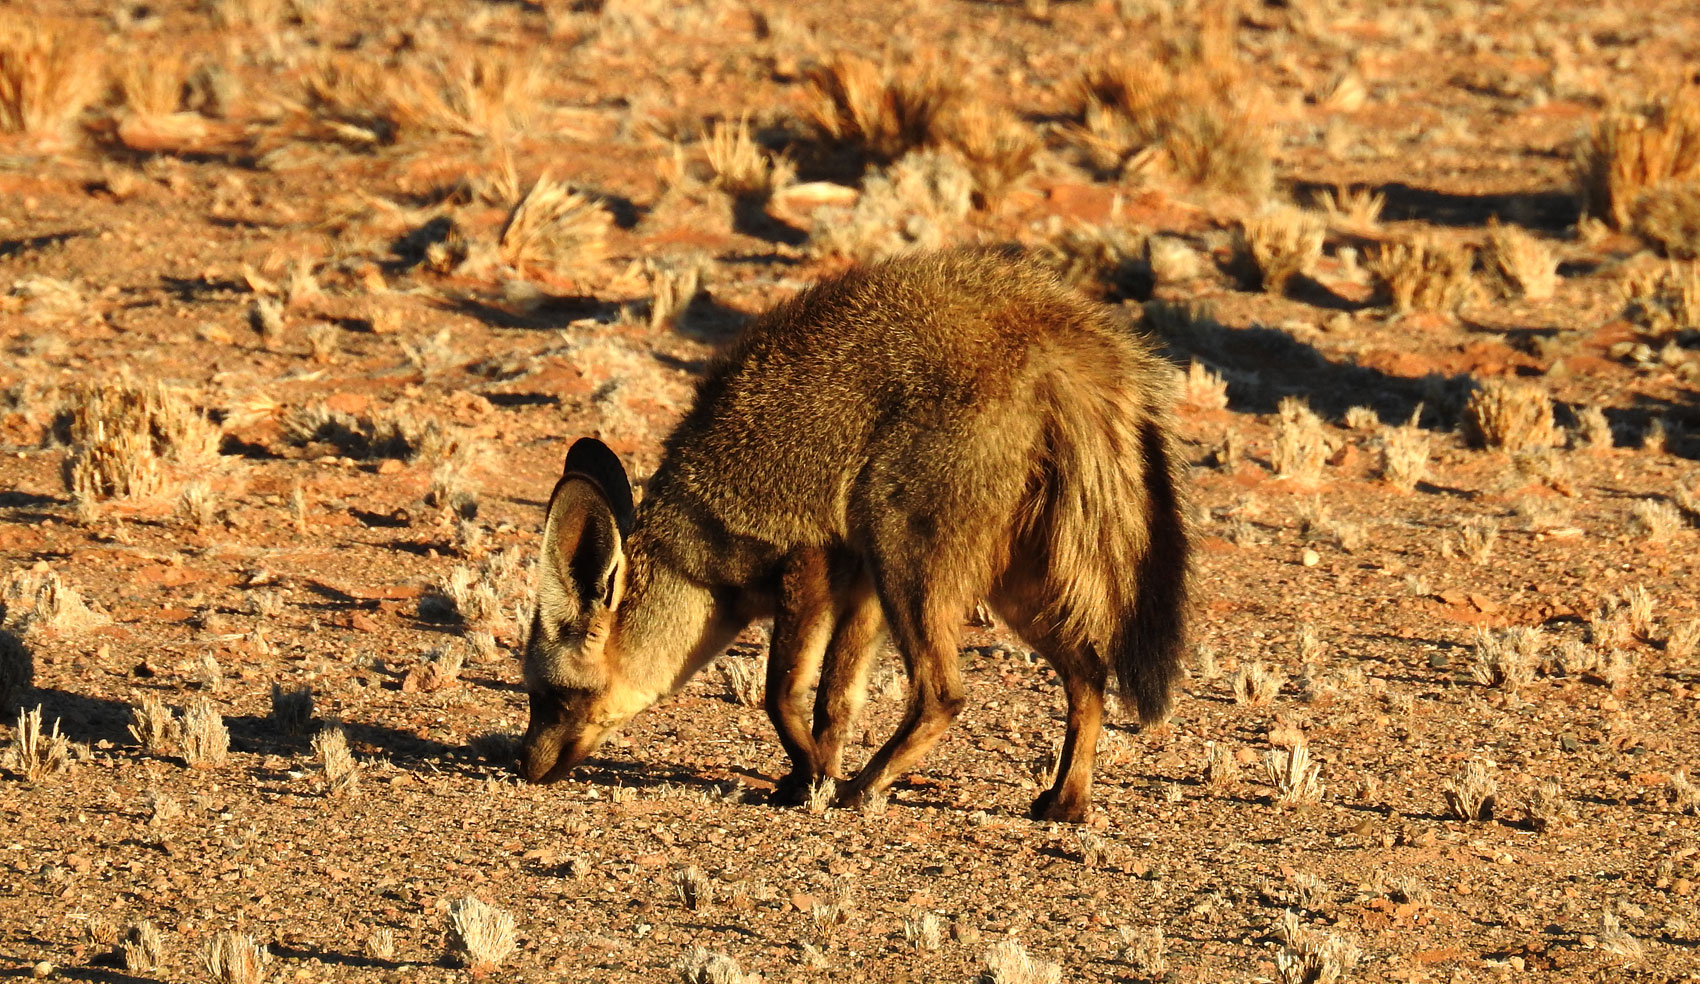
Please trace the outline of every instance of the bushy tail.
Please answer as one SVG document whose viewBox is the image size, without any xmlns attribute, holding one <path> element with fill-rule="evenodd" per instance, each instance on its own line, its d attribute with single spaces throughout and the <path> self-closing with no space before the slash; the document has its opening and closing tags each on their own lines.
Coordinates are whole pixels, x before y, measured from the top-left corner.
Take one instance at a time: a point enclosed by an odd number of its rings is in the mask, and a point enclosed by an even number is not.
<svg viewBox="0 0 1700 984">
<path fill-rule="evenodd" d="M 1141 366 L 1104 366 L 1101 371 L 1059 380 L 1051 387 L 1052 403 L 1040 517 L 1051 563 L 1049 620 L 1074 646 L 1093 647 L 1113 669 L 1122 691 L 1134 701 L 1142 724 L 1162 723 L 1171 711 L 1174 687 L 1181 675 L 1186 636 L 1191 544 L 1180 481 L 1181 467 L 1169 428 L 1169 369 L 1153 359 Z"/>
</svg>

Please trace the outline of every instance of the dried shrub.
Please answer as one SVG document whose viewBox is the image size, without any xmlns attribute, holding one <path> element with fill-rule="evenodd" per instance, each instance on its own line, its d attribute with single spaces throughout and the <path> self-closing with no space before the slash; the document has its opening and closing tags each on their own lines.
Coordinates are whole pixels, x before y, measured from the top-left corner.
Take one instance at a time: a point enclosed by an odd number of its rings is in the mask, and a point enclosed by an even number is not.
<svg viewBox="0 0 1700 984">
<path fill-rule="evenodd" d="M 35 669 L 32 653 L 18 637 L 4 629 L 0 629 L 0 713 L 8 712 L 15 707 L 21 708 L 21 703 L 26 693 L 33 685 Z M 4 607 L 0 605 L 0 613 L 4 613 Z"/>
<path fill-rule="evenodd" d="M 27 13 L 6 12 L 0 15 L 0 132 L 52 137 L 78 117 L 99 95 L 102 82 L 99 54 L 101 49 L 84 28 L 74 22 Z"/>
<path fill-rule="evenodd" d="M 757 984 L 761 979 L 759 975 L 744 973 L 736 960 L 724 953 L 693 945 L 671 966 L 682 984 Z"/>
<path fill-rule="evenodd" d="M 1603 410 L 1597 406 L 1590 405 L 1575 411 L 1576 420 L 1570 443 L 1574 447 L 1596 450 L 1604 450 L 1612 448 L 1616 442 L 1610 423 Z"/>
<path fill-rule="evenodd" d="M 882 164 L 893 162 L 914 150 L 939 144 L 944 120 L 952 105 L 960 98 L 961 90 L 930 64 L 904 73 L 855 55 L 840 55 L 807 74 L 810 100 L 807 110 L 813 123 L 823 136 L 837 144 L 854 146 L 871 161 Z"/>
<path fill-rule="evenodd" d="M 160 970 L 163 957 L 163 949 L 160 935 L 156 927 L 149 921 L 144 920 L 131 926 L 125 934 L 120 946 L 120 957 L 125 969 L 133 974 L 150 973 Z"/>
<path fill-rule="evenodd" d="M 1240 666 L 1231 677 L 1230 686 L 1236 703 L 1249 706 L 1264 706 L 1272 701 L 1285 681 L 1281 673 L 1269 669 L 1259 660 Z"/>
<path fill-rule="evenodd" d="M 1472 249 L 1447 242 L 1432 235 L 1419 235 L 1404 243 L 1382 244 L 1368 260 L 1367 268 L 1378 284 L 1381 294 L 1396 311 L 1428 310 L 1450 312 L 1474 300 L 1477 286 L 1472 274 L 1475 257 Z"/>
<path fill-rule="evenodd" d="M 208 768 L 220 766 L 225 762 L 228 754 L 230 736 L 221 716 L 209 699 L 199 698 L 185 710 L 176 728 L 178 749 L 186 764 L 193 768 Z"/>
<path fill-rule="evenodd" d="M 645 260 L 645 275 L 650 285 L 649 327 L 653 331 L 676 329 L 684 322 L 684 317 L 701 291 L 703 267 L 699 260 L 691 259 L 678 263 L 666 263 L 653 260 Z"/>
<path fill-rule="evenodd" d="M 1186 404 L 1201 409 L 1225 409 L 1228 405 L 1227 383 L 1224 377 L 1197 361 L 1190 361 L 1182 389 L 1182 399 Z"/>
<path fill-rule="evenodd" d="M 676 872 L 673 881 L 675 894 L 685 908 L 692 911 L 697 911 L 712 904 L 714 896 L 714 884 L 701 869 L 693 865 Z"/>
<path fill-rule="evenodd" d="M 1380 453 L 1379 472 L 1381 478 L 1401 491 L 1409 491 L 1427 475 L 1431 444 L 1430 435 L 1413 424 L 1402 426 L 1384 428 L 1378 436 L 1377 446 Z"/>
<path fill-rule="evenodd" d="M 613 216 L 593 197 L 575 191 L 545 174 L 539 178 L 512 211 L 499 237 L 498 252 L 502 260 L 514 268 L 535 267 L 548 270 L 576 271 L 592 265 L 601 260 L 606 251 L 606 237 L 613 223 Z"/>
<path fill-rule="evenodd" d="M 1316 197 L 1316 205 L 1327 214 L 1330 224 L 1354 232 L 1365 232 L 1374 230 L 1379 223 L 1380 216 L 1385 204 L 1385 195 L 1366 188 L 1337 188 L 1333 191 L 1322 191 Z"/>
<path fill-rule="evenodd" d="M 464 657 L 459 651 L 442 648 L 433 648 L 424 654 L 418 662 L 407 671 L 401 684 L 402 693 L 434 693 L 454 685 L 464 664 Z"/>
<path fill-rule="evenodd" d="M 133 53 L 118 61 L 114 69 L 116 87 L 125 108 L 131 113 L 143 118 L 160 118 L 172 115 L 180 110 L 189 78 L 195 67 L 182 49 L 153 50 Z"/>
<path fill-rule="evenodd" d="M 1618 343 L 1629 351 L 1648 342 L 1674 341 L 1685 332 L 1700 330 L 1700 264 L 1673 262 L 1656 266 L 1634 268 L 1621 282 L 1618 289 L 1623 302 L 1623 316 L 1636 326 L 1646 341 Z M 1646 357 L 1639 361 L 1650 361 L 1652 355 L 1649 347 Z M 1617 346 L 1613 346 L 1614 354 L 1624 354 Z"/>
<path fill-rule="evenodd" d="M 1296 807 L 1319 802 L 1323 789 L 1320 779 L 1320 765 L 1312 761 L 1307 745 L 1301 739 L 1289 749 L 1272 749 L 1265 755 L 1266 778 L 1275 791 L 1274 803 L 1281 807 Z"/>
<path fill-rule="evenodd" d="M 1276 475 L 1306 481 L 1313 480 L 1320 476 L 1328 455 L 1327 437 L 1321 420 L 1309 407 L 1303 397 L 1289 396 L 1280 401 L 1271 460 Z"/>
<path fill-rule="evenodd" d="M 1561 785 L 1555 780 L 1547 779 L 1538 783 L 1530 793 L 1526 806 L 1526 819 L 1529 826 L 1537 831 L 1544 832 L 1558 828 L 1570 819 L 1571 809 L 1564 796 Z"/>
<path fill-rule="evenodd" d="M 714 174 L 713 184 L 735 198 L 748 201 L 765 202 L 778 190 L 791 183 L 796 170 L 789 160 L 766 153 L 756 142 L 751 133 L 747 115 L 734 124 L 721 121 L 715 122 L 704 144 L 707 161 Z"/>
<path fill-rule="evenodd" d="M 0 587 L 0 627 L 11 630 L 26 638 L 38 633 L 70 635 L 87 631 L 110 623 L 110 617 L 98 607 L 91 608 L 78 590 L 66 583 L 55 573 L 39 563 L 35 568 L 13 572 Z"/>
<path fill-rule="evenodd" d="M 1267 210 L 1256 216 L 1243 220 L 1235 230 L 1230 268 L 1246 289 L 1283 293 L 1293 277 L 1306 273 L 1321 256 L 1326 230 L 1324 224 L 1312 214 L 1296 207 L 1284 206 Z"/>
<path fill-rule="evenodd" d="M 972 207 L 973 179 L 955 155 L 941 150 L 919 150 L 906 155 L 883 172 L 870 174 L 864 181 L 862 193 L 852 208 L 825 208 L 815 211 L 810 249 L 819 255 L 842 255 L 864 262 L 885 258 L 909 250 L 930 250 L 946 245 Z"/>
<path fill-rule="evenodd" d="M 1548 247 L 1537 238 L 1519 227 L 1503 225 L 1496 221 L 1489 224 L 1486 242 L 1481 256 L 1484 267 L 1506 297 L 1524 297 L 1531 300 L 1545 300 L 1553 295 L 1557 281 L 1557 261 Z"/>
<path fill-rule="evenodd" d="M 4 755 L 5 767 L 20 773 L 30 782 L 38 782 L 67 771 L 71 763 L 71 747 L 67 738 L 59 732 L 59 719 L 54 719 L 50 729 L 44 731 L 42 726 L 43 708 L 39 705 L 29 712 L 20 709 L 11 741 Z"/>
<path fill-rule="evenodd" d="M 1348 978 L 1360 959 L 1360 950 L 1356 943 L 1342 936 L 1298 930 L 1285 940 L 1287 945 L 1276 955 L 1276 968 L 1281 984 L 1335 984 Z"/>
<path fill-rule="evenodd" d="M 1631 529 L 1649 540 L 1660 541 L 1668 539 L 1686 525 L 1682 511 L 1669 501 L 1662 499 L 1644 499 L 1636 502 L 1631 509 Z"/>
<path fill-rule="evenodd" d="M 1152 926 L 1142 931 L 1134 931 L 1127 927 L 1117 927 L 1124 946 L 1122 958 L 1131 965 L 1135 972 L 1142 980 L 1157 981 L 1165 979 L 1169 969 L 1168 952 L 1169 948 L 1162 926 Z"/>
<path fill-rule="evenodd" d="M 942 918 L 936 913 L 928 911 L 920 914 L 914 918 L 905 918 L 903 925 L 903 929 L 906 942 L 917 949 L 924 951 L 936 951 L 941 947 L 945 928 Z"/>
<path fill-rule="evenodd" d="M 1618 915 L 1608 909 L 1602 913 L 1601 931 L 1598 938 L 1599 945 L 1602 950 L 1619 958 L 1628 964 L 1638 961 L 1644 956 L 1644 948 L 1641 941 L 1622 928 Z"/>
<path fill-rule="evenodd" d="M 271 958 L 266 949 L 257 945 L 248 934 L 226 931 L 214 936 L 201 953 L 202 967 L 209 978 L 218 984 L 260 984 Z"/>
<path fill-rule="evenodd" d="M 1475 641 L 1473 661 L 1471 667 L 1472 677 L 1481 685 L 1515 692 L 1531 683 L 1540 660 L 1543 639 L 1539 630 L 1512 629 L 1498 635 L 1489 631 L 1478 631 Z"/>
<path fill-rule="evenodd" d="M 1473 563 L 1482 564 L 1489 559 L 1497 542 L 1500 527 L 1498 521 L 1485 517 L 1470 517 L 1459 524 L 1459 545 L 1464 555 Z"/>
<path fill-rule="evenodd" d="M 136 740 L 145 754 L 163 756 L 173 752 L 177 740 L 176 723 L 171 711 L 155 694 L 144 694 L 138 703 L 131 708 L 132 722 L 128 727 L 129 732 Z"/>
<path fill-rule="evenodd" d="M 766 671 L 765 660 L 759 656 L 725 655 L 714 664 L 730 696 L 739 704 L 753 707 L 762 705 Z"/>
<path fill-rule="evenodd" d="M 1064 283 L 1085 293 L 1101 295 L 1110 300 L 1147 299 L 1155 286 L 1155 272 L 1147 257 L 1151 242 L 1142 234 L 1118 225 L 1090 225 L 1082 223 L 1070 226 L 1054 239 L 1045 242 L 1034 249 L 1035 257 L 1051 268 Z"/>
<path fill-rule="evenodd" d="M 1552 447 L 1559 436 L 1554 423 L 1552 400 L 1538 385 L 1516 383 L 1495 377 L 1485 381 L 1468 397 L 1462 422 L 1465 436 L 1474 446 L 1515 451 Z"/>
<path fill-rule="evenodd" d="M 221 431 L 194 403 L 190 392 L 155 382 L 140 383 L 124 377 L 74 387 L 59 414 L 71 450 L 64 473 L 67 488 L 81 501 L 114 498 L 147 498 L 161 493 L 168 485 L 167 464 L 184 471 L 203 471 L 218 460 Z"/>
<path fill-rule="evenodd" d="M 1621 230 L 1637 230 L 1635 219 L 1649 198 L 1700 183 L 1700 86 L 1690 85 L 1638 108 L 1615 108 L 1602 115 L 1579 148 L 1574 167 L 1577 194 L 1584 212 Z"/>
<path fill-rule="evenodd" d="M 1033 957 L 1017 940 L 1010 939 L 995 944 L 981 957 L 987 969 L 983 979 L 988 984 L 1058 984 L 1061 979 L 1061 965 Z"/>
<path fill-rule="evenodd" d="M 1208 742 L 1206 746 L 1206 756 L 1205 777 L 1206 783 L 1211 789 L 1222 790 L 1230 788 L 1237 783 L 1239 775 L 1239 764 L 1232 749 L 1224 743 Z"/>
<path fill-rule="evenodd" d="M 1266 193 L 1274 178 L 1262 93 L 1244 76 L 1224 30 L 1200 34 L 1191 50 L 1172 51 L 1153 57 L 1141 54 L 1116 57 L 1087 69 L 1078 85 L 1075 138 L 1085 152 L 1089 163 L 1099 172 L 1118 177 L 1133 174 L 1159 163 L 1183 180 L 1222 191 L 1256 197 Z"/>
<path fill-rule="evenodd" d="M 1446 781 L 1443 786 L 1443 793 L 1449 812 L 1454 818 L 1469 822 L 1485 822 L 1492 819 L 1497 793 L 1497 782 L 1481 762 L 1471 762 L 1462 773 Z"/>
<path fill-rule="evenodd" d="M 430 131 L 497 139 L 526 129 L 538 104 L 537 92 L 542 81 L 541 66 L 535 59 L 511 48 L 490 46 L 445 57 L 394 65 L 382 78 L 378 104 L 385 107 L 402 125 Z"/>
<path fill-rule="evenodd" d="M 978 101 L 961 102 L 945 118 L 941 138 L 962 160 L 972 180 L 976 207 L 983 209 L 994 208 L 1033 168 L 1041 143 L 1032 130 L 1019 122 L 1007 112 Z"/>
<path fill-rule="evenodd" d="M 451 947 L 455 955 L 476 977 L 493 971 L 518 946 L 514 918 L 511 913 L 473 897 L 469 897 L 451 907 L 449 924 Z"/>
<path fill-rule="evenodd" d="M 1642 194 L 1632 208 L 1632 220 L 1635 230 L 1668 257 L 1687 260 L 1700 259 L 1700 181 L 1682 185 L 1657 187 Z"/>
<path fill-rule="evenodd" d="M 385 411 L 371 414 L 355 415 L 318 405 L 293 408 L 283 416 L 281 423 L 284 436 L 289 443 L 306 449 L 310 453 L 333 453 L 361 460 L 392 458 L 406 461 L 447 456 L 458 446 L 440 420 L 415 412 L 407 405 L 399 403 Z"/>
</svg>

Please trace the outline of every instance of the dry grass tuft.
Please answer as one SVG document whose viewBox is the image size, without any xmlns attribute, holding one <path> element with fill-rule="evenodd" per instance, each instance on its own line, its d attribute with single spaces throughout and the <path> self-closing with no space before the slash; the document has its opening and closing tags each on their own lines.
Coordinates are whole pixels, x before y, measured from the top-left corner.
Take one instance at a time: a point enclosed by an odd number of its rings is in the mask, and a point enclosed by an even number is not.
<svg viewBox="0 0 1700 984">
<path fill-rule="evenodd" d="M 1348 978 L 1358 963 L 1361 954 L 1357 944 L 1342 936 L 1314 933 L 1300 929 L 1295 931 L 1286 941 L 1286 945 L 1276 956 L 1276 967 L 1281 984 L 1335 984 Z"/>
<path fill-rule="evenodd" d="M 248 934 L 226 931 L 215 935 L 201 953 L 202 967 L 209 978 L 217 984 L 258 984 L 264 978 L 270 956 L 266 949 L 257 945 Z"/>
<path fill-rule="evenodd" d="M 1636 502 L 1631 509 L 1631 529 L 1649 540 L 1660 541 L 1668 539 L 1686 525 L 1682 511 L 1675 505 L 1665 499 L 1644 499 Z"/>
<path fill-rule="evenodd" d="M 672 967 L 682 984 L 755 984 L 761 979 L 759 975 L 746 975 L 734 958 L 725 954 L 693 944 Z"/>
<path fill-rule="evenodd" d="M 1532 300 L 1545 300 L 1553 295 L 1557 282 L 1557 259 L 1542 241 L 1519 227 L 1503 225 L 1495 221 L 1489 224 L 1486 243 L 1481 256 L 1484 267 L 1506 297 L 1522 297 Z"/>
<path fill-rule="evenodd" d="M 1374 230 L 1379 223 L 1380 216 L 1385 204 L 1385 195 L 1366 188 L 1349 189 L 1337 188 L 1333 191 L 1321 191 L 1316 198 L 1316 205 L 1327 214 L 1330 224 L 1346 230 L 1360 233 Z"/>
<path fill-rule="evenodd" d="M 1313 214 L 1292 206 L 1283 206 L 1267 210 L 1256 216 L 1243 220 L 1235 230 L 1230 268 L 1246 289 L 1284 293 L 1293 277 L 1306 273 L 1321 256 L 1326 230 L 1324 223 Z"/>
<path fill-rule="evenodd" d="M 1640 235 L 1654 244 L 1668 257 L 1689 260 L 1700 259 L 1700 181 L 1684 185 L 1666 186 L 1648 191 L 1639 198 L 1632 210 L 1633 226 Z"/>
<path fill-rule="evenodd" d="M 19 638 L 8 631 L 0 628 L 0 713 L 6 712 L 15 707 L 20 707 L 25 694 L 33 685 L 35 671 L 33 655 L 30 650 Z M 4 608 L 0 606 L 0 613 L 4 613 Z"/>
<path fill-rule="evenodd" d="M 1168 952 L 1169 948 L 1162 926 L 1154 925 L 1142 931 L 1135 931 L 1123 925 L 1117 929 L 1124 946 L 1122 957 L 1142 980 L 1157 981 L 1166 979 L 1169 969 Z"/>
<path fill-rule="evenodd" d="M 1572 811 L 1564 796 L 1561 785 L 1555 780 L 1547 779 L 1539 782 L 1529 794 L 1526 806 L 1526 819 L 1529 826 L 1540 833 L 1559 828 L 1569 820 Z"/>
<path fill-rule="evenodd" d="M 1206 749 L 1205 782 L 1211 788 L 1219 791 L 1231 788 L 1237 783 L 1239 776 L 1239 766 L 1237 758 L 1231 748 L 1225 743 L 1207 742 Z"/>
<path fill-rule="evenodd" d="M 163 959 L 163 949 L 160 935 L 156 927 L 149 921 L 144 920 L 130 927 L 120 945 L 120 955 L 124 968 L 133 974 L 151 973 L 160 970 Z"/>
<path fill-rule="evenodd" d="M 81 26 L 65 20 L 9 11 L 0 15 L 0 132 L 44 136 L 57 135 L 99 96 L 103 81 L 99 56 L 100 48 Z"/>
<path fill-rule="evenodd" d="M 1383 244 L 1367 261 L 1367 268 L 1378 284 L 1381 294 L 1396 311 L 1428 310 L 1450 312 L 1473 300 L 1478 292 L 1472 273 L 1475 258 L 1473 248 L 1452 244 L 1432 235 L 1417 235 L 1407 243 Z"/>
<path fill-rule="evenodd" d="M 992 209 L 1032 171 L 1041 142 L 1031 129 L 1023 125 L 1006 111 L 977 101 L 959 103 L 946 117 L 941 138 L 961 159 L 972 179 L 976 206 L 982 209 Z"/>
<path fill-rule="evenodd" d="M 330 722 L 314 736 L 311 743 L 312 749 L 326 780 L 326 792 L 330 795 L 339 795 L 353 792 L 358 783 L 359 766 L 349 747 L 345 731 L 340 723 Z"/>
<path fill-rule="evenodd" d="M 1286 680 L 1279 671 L 1270 670 L 1260 660 L 1239 666 L 1230 679 L 1230 686 L 1236 703 L 1249 706 L 1265 706 L 1272 701 Z"/>
<path fill-rule="evenodd" d="M 545 174 L 540 177 L 512 211 L 499 237 L 498 252 L 502 260 L 515 268 L 534 267 L 550 270 L 577 271 L 601 261 L 606 252 L 606 236 L 613 223 L 612 215 L 594 198 L 575 191 Z"/>
<path fill-rule="evenodd" d="M 1679 814 L 1700 815 L 1700 788 L 1688 776 L 1686 770 L 1679 769 L 1670 774 L 1668 798 L 1674 810 Z"/>
<path fill-rule="evenodd" d="M 1379 476 L 1394 487 L 1403 491 L 1410 491 L 1427 476 L 1431 445 L 1431 436 L 1413 423 L 1402 426 L 1384 428 L 1378 436 L 1377 446 L 1380 453 Z M 1413 422 L 1417 415 L 1413 413 Z"/>
<path fill-rule="evenodd" d="M 136 705 L 131 708 L 133 721 L 128 727 L 129 732 L 136 740 L 145 754 L 160 756 L 170 754 L 176 743 L 176 723 L 171 711 L 158 697 L 152 694 L 144 694 Z"/>
<path fill-rule="evenodd" d="M 0 590 L 0 625 L 25 637 L 38 633 L 71 635 L 109 624 L 112 619 L 103 611 L 89 606 L 79 591 L 62 581 L 57 573 L 38 563 L 33 569 L 11 573 Z"/>
<path fill-rule="evenodd" d="M 145 498 L 160 494 L 168 487 L 167 463 L 185 471 L 203 471 L 218 460 L 221 431 L 194 403 L 190 392 L 154 382 L 140 383 L 121 377 L 74 388 L 60 414 L 65 418 L 71 452 L 65 468 L 66 486 L 80 502 L 111 498 Z"/>
<path fill-rule="evenodd" d="M 751 707 L 760 706 L 763 701 L 766 670 L 764 658 L 757 656 L 729 655 L 720 658 L 715 665 L 728 692 L 738 704 Z"/>
<path fill-rule="evenodd" d="M 404 64 L 385 74 L 378 105 L 385 105 L 399 123 L 424 130 L 499 141 L 507 135 L 525 130 L 538 103 L 537 92 L 543 80 L 540 65 L 529 56 L 508 48 L 484 47 L 450 57 Z"/>
<path fill-rule="evenodd" d="M 1309 408 L 1303 397 L 1289 396 L 1280 401 L 1271 460 L 1276 476 L 1312 481 L 1320 476 L 1328 455 L 1327 437 L 1321 419 Z"/>
<path fill-rule="evenodd" d="M 809 115 L 821 134 L 835 143 L 853 146 L 875 163 L 892 163 L 909 152 L 941 143 L 945 118 L 961 95 L 961 90 L 930 64 L 904 74 L 855 55 L 841 55 L 808 73 Z"/>
<path fill-rule="evenodd" d="M 438 647 L 426 652 L 405 674 L 401 684 L 402 693 L 433 693 L 453 686 L 458 680 L 459 674 L 464 666 L 464 656 L 457 650 Z"/>
<path fill-rule="evenodd" d="M 1031 956 L 1018 941 L 1011 939 L 996 943 L 981 957 L 987 969 L 982 979 L 986 984 L 1058 984 L 1062 978 L 1060 965 Z"/>
<path fill-rule="evenodd" d="M 451 908 L 449 922 L 451 947 L 457 957 L 476 977 L 493 971 L 518 946 L 514 918 L 511 913 L 470 896 Z"/>
<path fill-rule="evenodd" d="M 1539 629 L 1512 629 L 1500 634 L 1478 630 L 1475 641 L 1473 661 L 1471 665 L 1472 677 L 1481 685 L 1515 692 L 1531 683 L 1540 660 L 1540 653 L 1544 641 Z"/>
<path fill-rule="evenodd" d="M 1183 180 L 1220 191 L 1256 197 L 1265 194 L 1272 184 L 1273 169 L 1262 94 L 1244 75 L 1224 31 L 1202 35 L 1192 50 L 1162 56 L 1126 55 L 1087 69 L 1078 85 L 1076 138 L 1094 169 L 1116 177 L 1131 176 L 1159 163 Z"/>
<path fill-rule="evenodd" d="M 1182 399 L 1187 405 L 1201 409 L 1226 409 L 1228 405 L 1227 383 L 1224 377 L 1197 361 L 1191 361 L 1182 385 Z"/>
<path fill-rule="evenodd" d="M 1557 443 L 1559 433 L 1554 423 L 1552 401 L 1545 391 L 1536 385 L 1514 383 L 1503 379 L 1486 379 L 1467 399 L 1462 425 L 1466 437 L 1474 446 L 1512 451 L 1550 447 Z"/>
<path fill-rule="evenodd" d="M 230 736 L 221 716 L 209 699 L 199 698 L 185 710 L 175 730 L 178 749 L 187 765 L 193 768 L 210 768 L 222 765 L 227 759 Z"/>
<path fill-rule="evenodd" d="M 687 910 L 696 911 L 705 908 L 712 904 L 714 897 L 714 884 L 700 868 L 692 865 L 676 872 L 673 880 L 675 895 Z"/>
<path fill-rule="evenodd" d="M 1637 109 L 1614 108 L 1599 119 L 1577 152 L 1574 168 L 1577 194 L 1585 213 L 1624 231 L 1638 231 L 1637 214 L 1645 215 L 1651 200 L 1700 184 L 1700 87 L 1691 84 Z"/>
<path fill-rule="evenodd" d="M 905 251 L 937 249 L 948 243 L 972 208 L 974 181 L 957 156 L 945 150 L 928 149 L 911 152 L 882 172 L 872 173 L 864 179 L 862 192 L 852 208 L 825 208 L 815 211 L 810 250 L 820 255 L 840 255 L 867 262 L 892 256 Z"/>
<path fill-rule="evenodd" d="M 59 720 L 54 718 L 51 728 L 44 732 L 42 725 L 43 709 L 39 704 L 33 711 L 20 710 L 11 742 L 3 758 L 7 767 L 22 774 L 30 782 L 38 782 L 67 771 L 71 763 L 71 747 L 67 738 L 59 732 Z"/>
<path fill-rule="evenodd" d="M 1598 941 L 1599 947 L 1606 952 L 1620 958 L 1627 963 L 1638 962 L 1644 956 L 1644 948 L 1641 941 L 1622 928 L 1619 917 L 1608 908 L 1602 914 L 1602 923 Z"/>
<path fill-rule="evenodd" d="M 1632 349 L 1639 345 L 1649 349 L 1647 356 L 1636 361 L 1653 361 L 1649 343 L 1676 341 L 1684 332 L 1700 330 L 1700 264 L 1673 262 L 1656 266 L 1632 268 L 1619 284 L 1619 293 L 1623 300 L 1625 318 L 1634 323 L 1646 341 L 1618 343 Z"/>
<path fill-rule="evenodd" d="M 1307 745 L 1301 740 L 1294 743 L 1290 749 L 1272 749 L 1266 754 L 1265 765 L 1268 782 L 1275 790 L 1275 805 L 1282 807 L 1296 807 L 1319 802 L 1324 787 L 1320 780 L 1320 765 L 1312 761 Z"/>
<path fill-rule="evenodd" d="M 905 941 L 917 949 L 924 951 L 937 951 L 942 945 L 945 926 L 942 919 L 937 913 L 926 911 L 913 918 L 905 918 L 903 926 Z"/>
<path fill-rule="evenodd" d="M 715 122 L 705 142 L 704 147 L 708 163 L 714 174 L 713 184 L 738 199 L 765 202 L 778 190 L 791 183 L 795 175 L 795 166 L 786 159 L 768 154 L 757 144 L 751 133 L 747 115 L 734 124 L 721 121 Z"/>
<path fill-rule="evenodd" d="M 447 456 L 457 449 L 457 443 L 439 420 L 399 403 L 386 411 L 358 416 L 319 405 L 293 408 L 283 416 L 281 423 L 285 439 L 292 444 L 306 448 L 309 453 L 333 453 L 358 459 L 394 458 L 407 461 Z"/>
<path fill-rule="evenodd" d="M 1497 783 L 1484 764 L 1471 761 L 1462 773 L 1446 781 L 1443 786 L 1443 793 L 1449 812 L 1454 818 L 1469 822 L 1486 822 L 1492 820 L 1498 790 Z"/>
</svg>

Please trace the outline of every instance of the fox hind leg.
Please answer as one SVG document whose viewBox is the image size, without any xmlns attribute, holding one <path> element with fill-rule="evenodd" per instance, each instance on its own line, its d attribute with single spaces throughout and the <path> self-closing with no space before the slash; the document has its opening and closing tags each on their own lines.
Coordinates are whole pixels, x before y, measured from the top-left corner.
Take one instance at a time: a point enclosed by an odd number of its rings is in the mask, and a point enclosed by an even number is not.
<svg viewBox="0 0 1700 984">
<path fill-rule="evenodd" d="M 843 752 L 849 734 L 865 702 L 869 669 L 877 653 L 884 626 L 879 600 L 871 583 L 864 577 L 845 592 L 836 626 L 824 660 L 816 698 L 814 723 L 815 763 L 821 778 L 844 779 Z"/>
</svg>

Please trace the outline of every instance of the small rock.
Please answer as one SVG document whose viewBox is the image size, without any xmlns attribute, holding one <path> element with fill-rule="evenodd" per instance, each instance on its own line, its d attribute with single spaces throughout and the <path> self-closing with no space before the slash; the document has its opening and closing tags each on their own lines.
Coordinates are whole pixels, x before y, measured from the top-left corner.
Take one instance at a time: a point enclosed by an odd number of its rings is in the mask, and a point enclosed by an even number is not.
<svg viewBox="0 0 1700 984">
<path fill-rule="evenodd" d="M 52 975 L 56 968 L 50 961 L 41 961 L 34 964 L 31 970 L 32 976 L 39 979 L 48 977 Z"/>
<path fill-rule="evenodd" d="M 1301 561 L 1304 567 L 1314 567 L 1318 565 L 1321 559 L 1319 554 L 1314 549 L 1306 548 L 1301 555 Z"/>
</svg>

